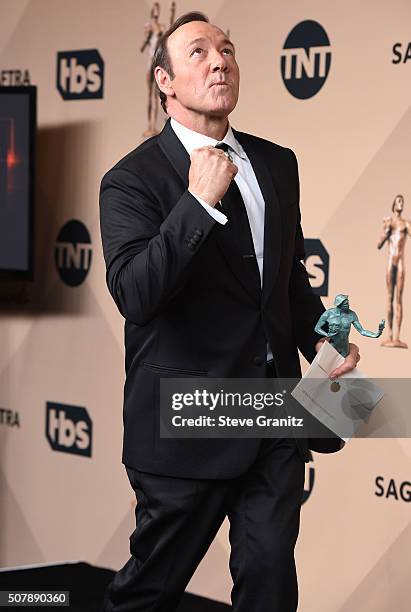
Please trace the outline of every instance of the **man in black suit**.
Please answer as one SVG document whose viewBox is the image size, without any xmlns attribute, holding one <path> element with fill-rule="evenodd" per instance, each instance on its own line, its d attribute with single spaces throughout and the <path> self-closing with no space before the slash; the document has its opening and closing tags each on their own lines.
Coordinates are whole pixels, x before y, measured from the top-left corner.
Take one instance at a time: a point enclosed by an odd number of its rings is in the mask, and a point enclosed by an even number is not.
<svg viewBox="0 0 411 612">
<path fill-rule="evenodd" d="M 153 60 L 153 70 L 162 103 L 170 117 L 160 135 L 152 137 L 126 156 L 104 176 L 101 188 L 101 228 L 109 291 L 125 319 L 126 379 L 124 394 L 124 435 L 122 460 L 137 498 L 136 527 L 130 539 L 131 558 L 115 576 L 105 596 L 105 612 L 175 611 L 185 587 L 227 515 L 230 522 L 230 568 L 233 579 L 232 599 L 234 612 L 295 612 L 297 605 L 297 584 L 294 559 L 306 462 L 311 456 L 306 439 L 164 439 L 159 434 L 159 378 L 193 376 L 256 378 L 267 376 L 300 377 L 298 350 L 311 362 L 322 340 L 313 329 L 324 308 L 319 298 L 312 292 L 303 263 L 304 249 L 300 220 L 298 168 L 294 153 L 269 141 L 232 129 L 227 118 L 238 101 L 239 71 L 232 42 L 201 13 L 186 14 L 163 35 Z M 358 348 L 351 344 L 350 354 L 335 375 L 351 370 L 358 360 Z"/>
</svg>

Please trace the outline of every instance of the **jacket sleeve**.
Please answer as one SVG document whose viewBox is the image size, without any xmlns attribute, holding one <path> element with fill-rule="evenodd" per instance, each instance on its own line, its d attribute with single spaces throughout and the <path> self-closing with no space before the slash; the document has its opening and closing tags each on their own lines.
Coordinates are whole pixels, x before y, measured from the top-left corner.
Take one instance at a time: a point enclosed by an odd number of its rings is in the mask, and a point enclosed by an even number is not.
<svg viewBox="0 0 411 612">
<path fill-rule="evenodd" d="M 289 293 L 292 321 L 298 348 L 307 360 L 310 362 L 314 359 L 316 354 L 315 345 L 319 339 L 324 337 L 314 331 L 315 326 L 319 318 L 325 309 L 319 296 L 314 293 L 310 284 L 307 271 L 303 262 L 305 258 L 304 242 L 304 238 L 301 225 L 301 216 L 299 204 L 299 187 L 298 166 L 295 154 L 290 150 L 292 156 L 293 178 L 296 182 L 297 188 L 297 196 L 298 216 L 296 229 L 295 244 L 292 270 L 289 283 Z"/>
<path fill-rule="evenodd" d="M 104 176 L 100 188 L 100 224 L 104 257 L 106 264 L 106 279 L 109 290 L 121 314 L 127 319 L 138 325 L 146 325 L 181 289 L 187 280 L 194 257 L 216 222 L 186 189 L 164 220 L 160 203 L 138 175 L 128 169 L 115 167 Z"/>
</svg>

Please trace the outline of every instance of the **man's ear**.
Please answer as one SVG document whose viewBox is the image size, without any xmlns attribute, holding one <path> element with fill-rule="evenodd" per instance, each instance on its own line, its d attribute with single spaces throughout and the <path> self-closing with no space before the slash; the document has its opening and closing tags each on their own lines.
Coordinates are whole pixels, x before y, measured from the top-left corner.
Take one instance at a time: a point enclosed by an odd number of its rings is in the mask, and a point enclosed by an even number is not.
<svg viewBox="0 0 411 612">
<path fill-rule="evenodd" d="M 154 76 L 158 86 L 160 90 L 169 97 L 174 97 L 175 93 L 172 85 L 172 81 L 169 75 L 165 69 L 157 65 L 154 71 Z"/>
</svg>

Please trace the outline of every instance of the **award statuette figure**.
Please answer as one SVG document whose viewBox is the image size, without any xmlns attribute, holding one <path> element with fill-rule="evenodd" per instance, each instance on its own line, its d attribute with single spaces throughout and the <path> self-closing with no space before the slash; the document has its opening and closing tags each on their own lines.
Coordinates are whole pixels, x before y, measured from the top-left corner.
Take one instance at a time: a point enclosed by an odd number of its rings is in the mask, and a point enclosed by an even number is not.
<svg viewBox="0 0 411 612">
<path fill-rule="evenodd" d="M 321 314 L 315 327 L 315 332 L 327 338 L 303 377 L 292 391 L 292 395 L 317 421 L 313 433 L 319 425 L 320 435 L 324 435 L 321 429 L 322 425 L 336 437 L 329 436 L 334 447 L 331 452 L 335 452 L 335 446 L 340 439 L 340 448 L 357 433 L 362 425 L 368 423 L 371 413 L 384 394 L 383 390 L 357 370 L 341 381 L 335 379 L 347 372 L 335 374 L 335 369 L 346 357 L 352 345 L 348 340 L 352 324 L 362 336 L 377 338 L 381 335 L 385 325 L 383 319 L 376 332 L 365 330 L 359 321 L 356 313 L 349 308 L 348 295 L 338 294 L 334 301 L 335 307 L 327 310 Z"/>
<path fill-rule="evenodd" d="M 388 242 L 388 264 L 386 274 L 386 280 L 388 295 L 387 317 L 388 321 L 388 330 L 389 334 L 388 339 L 383 341 L 381 345 L 386 347 L 403 348 L 408 348 L 407 344 L 399 339 L 403 309 L 402 300 L 405 277 L 404 255 L 407 235 L 411 237 L 411 222 L 402 218 L 402 213 L 404 205 L 404 197 L 400 194 L 395 197 L 392 207 L 393 216 L 383 218 L 383 232 L 377 245 L 377 249 L 381 249 L 386 242 Z M 394 316 L 394 301 L 395 303 L 395 319 Z"/>
<path fill-rule="evenodd" d="M 345 358 L 349 352 L 349 341 L 348 341 L 351 325 L 352 324 L 357 330 L 363 336 L 376 338 L 380 336 L 385 326 L 385 321 L 382 319 L 377 332 L 368 331 L 364 329 L 359 321 L 356 313 L 349 308 L 349 302 L 348 295 L 342 294 L 338 294 L 335 298 L 334 302 L 335 308 L 328 309 L 321 315 L 315 327 L 315 332 L 328 337 L 331 345 Z M 324 331 L 323 326 L 326 322 L 328 325 L 328 331 Z"/>
</svg>

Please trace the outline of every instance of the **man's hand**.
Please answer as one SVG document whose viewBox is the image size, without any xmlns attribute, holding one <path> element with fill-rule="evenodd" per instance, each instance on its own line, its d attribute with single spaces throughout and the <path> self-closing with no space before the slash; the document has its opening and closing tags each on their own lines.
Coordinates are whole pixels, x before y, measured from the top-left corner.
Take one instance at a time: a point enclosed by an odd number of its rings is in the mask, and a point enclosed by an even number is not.
<svg viewBox="0 0 411 612">
<path fill-rule="evenodd" d="M 344 361 L 339 367 L 334 369 L 329 375 L 330 379 L 334 379 L 341 375 L 349 372 L 354 369 L 360 360 L 359 347 L 353 343 L 349 343 L 349 352 Z M 316 344 L 315 348 L 317 352 L 319 351 L 323 342 L 327 340 L 320 339 Z"/>
<path fill-rule="evenodd" d="M 230 161 L 222 150 L 210 145 L 193 150 L 190 156 L 191 162 L 189 173 L 189 183 L 188 187 L 189 191 L 206 202 L 213 207 L 220 201 L 227 191 L 232 180 L 238 172 L 238 167 Z"/>
</svg>

